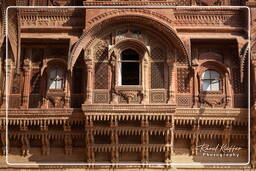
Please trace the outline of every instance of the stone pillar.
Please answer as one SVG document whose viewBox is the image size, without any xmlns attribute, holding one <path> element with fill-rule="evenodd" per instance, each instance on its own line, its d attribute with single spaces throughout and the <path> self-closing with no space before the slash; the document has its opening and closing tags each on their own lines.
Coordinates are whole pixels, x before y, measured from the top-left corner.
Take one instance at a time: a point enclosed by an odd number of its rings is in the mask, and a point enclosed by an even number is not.
<svg viewBox="0 0 256 171">
<path fill-rule="evenodd" d="M 92 91 L 93 83 L 92 81 L 93 63 L 91 59 L 85 59 L 85 62 L 87 70 L 87 80 L 86 89 L 85 93 L 86 93 L 85 97 L 85 101 L 84 104 L 92 104 Z"/>
<path fill-rule="evenodd" d="M 165 154 L 165 162 L 166 164 L 170 164 L 172 160 L 173 149 L 174 137 L 174 122 L 170 120 L 170 118 L 169 116 L 166 122 L 166 127 L 169 129 L 166 131 L 165 138 L 166 145 Z"/>
<path fill-rule="evenodd" d="M 141 141 L 143 145 L 142 156 L 142 161 L 140 161 L 144 164 L 148 164 L 149 162 L 149 152 L 148 148 L 149 142 L 149 133 L 147 129 L 145 129 L 142 131 L 141 140 Z M 141 127 L 143 128 L 147 128 L 149 127 L 149 123 L 147 118 L 145 117 L 141 122 Z"/>
<path fill-rule="evenodd" d="M 48 125 L 47 126 L 46 121 L 42 122 L 40 124 L 40 129 L 42 133 L 42 138 L 41 136 L 42 144 L 42 155 L 49 155 L 50 153 L 50 142 L 48 136 L 47 137 Z"/>
<path fill-rule="evenodd" d="M 201 126 L 197 123 L 194 123 L 193 126 L 192 131 L 193 135 L 192 133 L 191 144 L 191 155 L 197 155 L 197 149 L 199 137 L 198 136 L 199 131 L 200 127 Z"/>
<path fill-rule="evenodd" d="M 24 84 L 23 88 L 21 108 L 28 108 L 29 106 L 29 97 L 30 85 L 31 69 L 31 63 L 32 49 L 26 49 L 26 53 L 23 67 L 24 71 Z"/>
<path fill-rule="evenodd" d="M 89 118 L 88 117 L 85 121 L 85 130 L 86 140 L 85 138 L 86 142 L 86 150 L 87 162 L 90 163 L 94 163 L 95 161 L 94 151 L 93 151 L 92 147 L 94 143 L 94 136 L 92 131 L 93 125 L 93 121 Z"/>
<path fill-rule="evenodd" d="M 196 71 L 196 67 L 193 67 L 193 73 L 194 71 L 193 75 L 193 79 L 194 85 L 193 83 L 194 88 L 193 86 L 194 92 L 194 100 L 193 104 L 194 103 L 193 107 L 199 108 L 200 106 L 200 101 L 199 103 L 200 96 L 199 98 L 200 94 L 199 85 L 200 87 L 202 86 L 198 84 L 200 84 L 200 77 L 199 77 L 197 72 Z"/>
<path fill-rule="evenodd" d="M 6 153 L 6 133 L 5 126 L 3 125 L 1 125 L 0 130 L 0 134 L 2 146 L 2 155 L 5 155 Z"/>
<path fill-rule="evenodd" d="M 65 149 L 65 154 L 67 155 L 71 155 L 72 153 L 72 144 L 71 131 L 71 127 L 69 122 L 66 122 L 63 127 L 64 129 L 65 137 L 64 135 Z"/>
<path fill-rule="evenodd" d="M 117 134 L 118 121 L 116 119 L 112 119 L 110 125 L 111 128 L 113 128 L 111 134 L 111 143 L 112 147 L 111 158 L 111 162 L 114 163 L 118 163 L 119 161 L 119 157 L 118 142 L 118 132 Z"/>
<path fill-rule="evenodd" d="M 144 57 L 142 65 L 143 72 L 141 73 L 143 73 L 141 82 L 142 82 L 143 89 L 143 93 L 142 102 L 144 104 L 149 102 L 149 80 L 150 80 L 148 68 L 150 67 L 148 67 L 149 63 L 148 60 L 148 56 L 147 53 Z"/>
<path fill-rule="evenodd" d="M 175 88 L 174 81 L 175 83 L 174 78 L 174 61 L 175 61 L 174 57 L 171 57 L 167 59 L 168 71 L 168 88 L 167 103 L 170 104 L 175 104 L 175 100 L 174 91 L 175 93 L 174 86 Z"/>
<path fill-rule="evenodd" d="M 116 71 L 117 64 L 116 57 L 116 52 L 112 52 L 111 56 L 110 57 L 109 63 L 111 68 L 111 72 L 110 77 L 111 78 L 110 82 L 111 92 L 110 90 L 111 99 L 110 103 L 113 104 L 117 104 L 118 102 L 118 97 L 115 91 L 115 85 L 117 84 Z"/>
<path fill-rule="evenodd" d="M 225 89 L 226 93 L 225 91 L 226 99 L 226 107 L 233 107 L 233 104 L 232 93 L 233 95 L 232 91 L 231 86 L 232 88 L 231 78 L 230 80 L 229 75 L 226 71 L 225 76 L 225 80 L 224 78 L 225 84 L 224 82 L 225 86 Z"/>
<path fill-rule="evenodd" d="M 224 137 L 222 139 L 222 144 L 225 145 L 229 146 L 230 144 L 230 136 L 232 128 L 232 126 L 230 122 L 228 120 L 224 129 Z"/>
<path fill-rule="evenodd" d="M 3 98 L 2 100 L 3 96 L 2 92 L 4 92 L 4 84 L 5 84 L 3 80 L 4 80 L 4 74 L 2 66 L 3 65 L 2 62 L 5 57 L 3 55 L 3 48 L 2 50 L 0 46 L 0 109 L 3 102 Z"/>
<path fill-rule="evenodd" d="M 3 88 L 5 88 L 4 91 L 3 97 L 2 104 L 1 108 L 5 108 L 6 107 L 6 103 L 10 103 L 7 100 L 7 96 L 8 98 L 11 92 L 11 79 L 13 68 L 13 63 L 11 59 L 6 59 L 8 60 L 5 60 L 6 65 L 5 66 L 5 73 L 6 71 L 5 80 L 5 86 L 7 86 Z"/>
<path fill-rule="evenodd" d="M 65 90 L 65 94 L 64 105 L 65 103 L 64 107 L 69 108 L 70 106 L 71 89 L 72 77 L 71 79 L 70 73 L 67 72 L 66 76 L 65 85 L 66 83 Z"/>
<path fill-rule="evenodd" d="M 24 124 L 26 123 L 21 123 L 20 127 L 21 135 L 22 133 L 21 138 L 21 151 L 23 156 L 25 156 L 29 154 L 29 152 L 30 144 L 29 139 L 27 134 L 25 134 L 23 133 L 28 131 L 28 129 L 27 125 Z"/>
</svg>

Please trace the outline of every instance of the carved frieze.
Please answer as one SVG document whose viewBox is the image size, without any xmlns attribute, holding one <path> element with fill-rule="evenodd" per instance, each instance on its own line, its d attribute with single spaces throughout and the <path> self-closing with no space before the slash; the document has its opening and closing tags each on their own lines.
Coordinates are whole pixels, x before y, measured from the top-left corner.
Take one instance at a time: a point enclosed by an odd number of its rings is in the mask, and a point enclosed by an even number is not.
<svg viewBox="0 0 256 171">
<path fill-rule="evenodd" d="M 84 22 L 85 21 L 81 19 L 81 15 L 83 15 L 82 11 L 77 9 L 48 9 L 36 10 L 36 11 L 32 9 L 25 9 L 21 10 L 21 29 L 28 28 L 44 27 L 45 28 L 60 28 L 71 27 L 71 26 L 75 28 L 83 28 Z"/>
</svg>

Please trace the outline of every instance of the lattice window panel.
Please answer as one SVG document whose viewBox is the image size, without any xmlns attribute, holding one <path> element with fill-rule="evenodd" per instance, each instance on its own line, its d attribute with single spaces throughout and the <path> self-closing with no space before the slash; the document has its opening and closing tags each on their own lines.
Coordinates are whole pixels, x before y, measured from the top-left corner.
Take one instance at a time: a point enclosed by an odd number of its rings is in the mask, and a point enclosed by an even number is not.
<svg viewBox="0 0 256 171">
<path fill-rule="evenodd" d="M 177 62 L 178 63 L 184 65 L 188 63 L 187 58 L 183 55 L 179 55 L 176 60 Z"/>
<path fill-rule="evenodd" d="M 40 78 L 41 80 L 40 72 L 39 68 L 34 68 L 32 71 L 31 86 L 31 94 L 38 94 L 40 89 Z"/>
<path fill-rule="evenodd" d="M 165 96 L 166 98 L 165 92 L 151 92 L 150 94 L 150 98 L 152 103 L 164 103 L 165 101 Z"/>
<path fill-rule="evenodd" d="M 189 93 L 190 91 L 190 85 L 189 76 L 189 72 L 188 68 L 178 68 L 177 71 L 177 83 L 178 93 Z"/>
<path fill-rule="evenodd" d="M 241 79 L 240 75 L 240 71 L 238 67 L 237 69 L 233 69 L 233 80 L 234 90 L 235 94 L 243 93 L 244 91 L 244 87 L 243 83 L 241 83 L 240 79 Z"/>
<path fill-rule="evenodd" d="M 15 108 L 19 107 L 21 103 L 21 99 L 20 95 L 12 95 L 8 98 L 10 98 L 9 103 L 9 104 L 11 108 Z"/>
<path fill-rule="evenodd" d="M 108 103 L 109 99 L 108 93 L 102 92 L 95 92 L 94 95 L 94 103 Z"/>
<path fill-rule="evenodd" d="M 151 88 L 153 89 L 164 88 L 164 63 L 162 62 L 154 62 L 152 63 L 151 64 Z"/>
<path fill-rule="evenodd" d="M 152 51 L 152 56 L 151 54 L 152 59 L 157 59 L 158 60 L 165 59 L 165 55 L 162 49 L 161 49 L 157 47 L 158 48 L 154 48 Z"/>
<path fill-rule="evenodd" d="M 178 107 L 179 106 L 186 107 L 190 107 L 191 105 L 191 97 L 189 96 L 177 96 L 176 98 Z"/>
<path fill-rule="evenodd" d="M 95 89 L 108 89 L 109 72 L 108 71 L 108 64 L 103 62 L 103 63 L 98 62 L 98 63 L 95 64 Z"/>
</svg>

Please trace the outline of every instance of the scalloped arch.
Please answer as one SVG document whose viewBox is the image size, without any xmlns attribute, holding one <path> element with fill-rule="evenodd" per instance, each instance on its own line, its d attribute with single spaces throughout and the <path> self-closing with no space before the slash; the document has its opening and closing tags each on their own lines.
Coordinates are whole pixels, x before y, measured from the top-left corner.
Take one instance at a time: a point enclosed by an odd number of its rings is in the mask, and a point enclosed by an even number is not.
<svg viewBox="0 0 256 171">
<path fill-rule="evenodd" d="M 79 40 L 76 43 L 69 56 L 68 65 L 68 69 L 72 71 L 72 69 L 82 49 L 87 49 L 95 39 L 97 36 L 97 34 L 100 34 L 104 28 L 107 28 L 117 24 L 133 23 L 133 24 L 137 23 L 145 26 L 152 29 L 155 29 L 161 32 L 168 41 L 168 42 L 173 43 L 175 47 L 184 57 L 188 59 L 188 64 L 190 67 L 191 61 L 189 57 L 189 54 L 183 42 L 178 36 L 176 32 L 173 28 L 166 24 L 147 16 L 129 15 L 121 15 L 113 17 L 104 20 L 101 22 L 96 24 L 87 31 L 83 33 Z"/>
</svg>

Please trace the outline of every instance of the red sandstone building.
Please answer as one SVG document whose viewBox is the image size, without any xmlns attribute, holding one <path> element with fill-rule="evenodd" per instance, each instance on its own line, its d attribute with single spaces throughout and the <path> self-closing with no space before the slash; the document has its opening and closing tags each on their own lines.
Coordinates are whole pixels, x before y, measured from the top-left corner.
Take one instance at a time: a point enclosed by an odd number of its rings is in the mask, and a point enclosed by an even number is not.
<svg viewBox="0 0 256 171">
<path fill-rule="evenodd" d="M 153 1 L 131 1 L 33 0 L 3 1 L 1 3 L 2 10 L 0 28 L 0 71 L 0 115 L 1 147 L 0 165 L 4 168 L 23 168 L 24 166 L 9 166 L 5 163 L 6 145 L 6 108 L 8 115 L 8 162 L 15 163 L 41 164 L 46 163 L 83 163 L 92 166 L 96 164 L 111 164 L 120 169 L 129 167 L 130 163 L 137 164 L 136 168 L 143 168 L 138 164 L 143 164 L 149 169 L 162 169 L 167 165 L 174 163 L 182 163 L 201 164 L 197 166 L 174 166 L 178 169 L 199 167 L 208 169 L 207 163 L 246 163 L 251 156 L 250 165 L 234 166 L 238 168 L 250 168 L 256 165 L 255 128 L 254 124 L 255 110 L 254 101 L 255 74 L 254 61 L 256 49 L 255 40 L 255 1 L 229 0 L 189 0 Z M 209 156 L 210 152 L 204 153 L 199 147 L 205 144 L 214 147 L 223 145 L 240 148 L 234 152 L 237 156 L 223 156 L 231 152 L 216 151 L 224 157 Z M 58 6 L 145 6 L 194 6 L 190 8 L 87 8 L 62 8 Z M 6 6 L 55 6 L 59 8 L 35 8 L 9 9 L 8 21 L 4 20 Z M 248 103 L 248 58 L 251 51 L 251 103 Z M 248 150 L 248 106 L 251 106 L 251 151 Z M 6 31 L 4 25 L 8 22 L 8 57 L 6 60 Z M 248 15 L 251 16 L 251 43 L 248 33 Z M 245 5 L 252 7 L 249 15 L 247 8 L 239 7 Z M 205 6 L 223 6 L 220 8 L 209 8 Z M 156 163 L 164 166 L 147 166 Z M 25 166 L 33 169 L 37 166 Z"/>
</svg>

